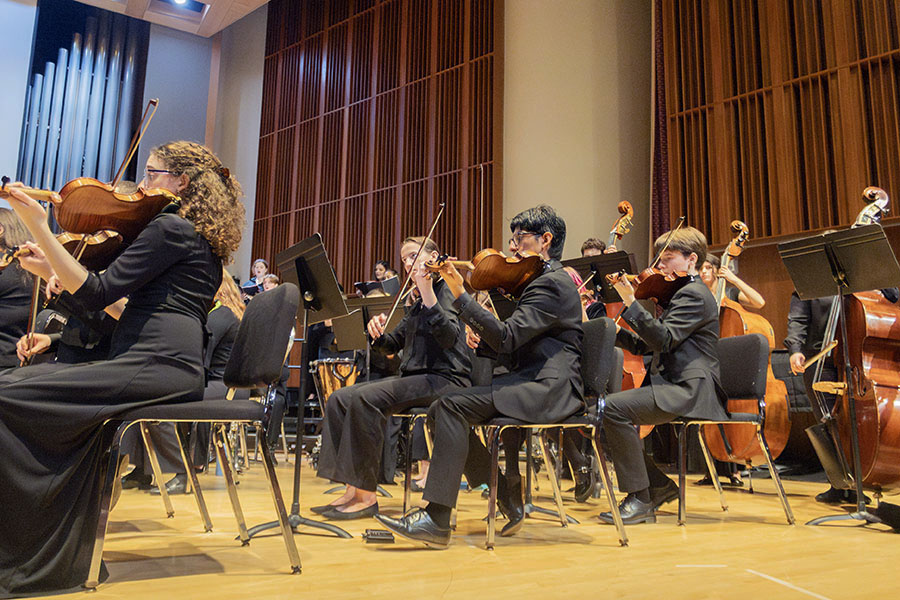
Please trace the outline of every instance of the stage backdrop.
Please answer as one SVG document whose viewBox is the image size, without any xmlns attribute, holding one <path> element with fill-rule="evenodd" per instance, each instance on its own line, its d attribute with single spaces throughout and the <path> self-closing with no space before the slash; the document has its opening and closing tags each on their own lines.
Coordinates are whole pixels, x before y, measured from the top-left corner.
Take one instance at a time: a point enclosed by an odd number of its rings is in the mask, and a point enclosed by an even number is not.
<svg viewBox="0 0 900 600">
<path fill-rule="evenodd" d="M 687 223 L 701 229 L 719 249 L 730 239 L 729 223 L 736 218 L 748 223 L 753 240 L 740 261 L 740 274 L 768 299 L 763 313 L 772 322 L 780 342 L 784 334 L 791 284 L 774 247 L 775 243 L 807 232 L 849 226 L 862 206 L 861 191 L 868 185 L 883 187 L 892 197 L 900 198 L 900 12 L 896 3 L 886 0 L 851 2 L 844 0 L 777 0 L 750 2 L 739 0 L 657 0 L 658 46 L 664 61 L 665 132 L 667 137 L 667 198 L 670 220 L 686 214 Z M 895 219 L 886 219 L 890 239 L 898 238 Z"/>
<path fill-rule="evenodd" d="M 276 253 L 316 231 L 321 233 L 340 282 L 349 290 L 353 282 L 372 278 L 371 269 L 376 260 L 386 259 L 397 269 L 400 239 L 408 235 L 424 235 L 442 201 L 447 207 L 434 236 L 443 249 L 462 258 L 483 247 L 500 243 L 502 111 L 502 0 L 323 0 L 319 1 L 273 0 L 269 5 L 255 215 L 253 223 L 253 256 L 272 259 Z"/>
</svg>

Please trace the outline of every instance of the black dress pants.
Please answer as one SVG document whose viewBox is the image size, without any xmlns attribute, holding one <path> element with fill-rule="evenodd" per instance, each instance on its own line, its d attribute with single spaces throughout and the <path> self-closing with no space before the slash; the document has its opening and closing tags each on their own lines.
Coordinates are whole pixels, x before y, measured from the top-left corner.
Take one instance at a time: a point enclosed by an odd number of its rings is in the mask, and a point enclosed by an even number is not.
<svg viewBox="0 0 900 600">
<path fill-rule="evenodd" d="M 491 386 L 485 386 L 459 390 L 444 396 L 433 404 L 429 412 L 434 428 L 434 446 L 429 473 L 423 498 L 427 501 L 450 507 L 456 506 L 462 475 L 465 474 L 470 486 L 475 487 L 488 481 L 490 460 L 487 450 L 472 433 L 470 426 L 484 422 L 501 414 L 493 404 Z"/>
<path fill-rule="evenodd" d="M 648 488 L 666 485 L 670 480 L 645 452 L 636 425 L 657 425 L 672 421 L 679 416 L 660 409 L 655 403 L 651 385 L 615 393 L 607 397 L 603 414 L 603 427 L 611 458 L 614 464 L 619 489 L 627 493 L 637 492 Z"/>
<path fill-rule="evenodd" d="M 357 384 L 338 390 L 331 395 L 326 403 L 321 448 L 318 466 L 318 476 L 369 491 L 375 491 L 378 483 L 379 465 L 383 450 L 385 426 L 388 416 L 412 407 L 427 407 L 439 397 L 457 386 L 444 376 L 435 374 L 418 374 L 406 376 L 393 377 L 373 382 Z"/>
</svg>

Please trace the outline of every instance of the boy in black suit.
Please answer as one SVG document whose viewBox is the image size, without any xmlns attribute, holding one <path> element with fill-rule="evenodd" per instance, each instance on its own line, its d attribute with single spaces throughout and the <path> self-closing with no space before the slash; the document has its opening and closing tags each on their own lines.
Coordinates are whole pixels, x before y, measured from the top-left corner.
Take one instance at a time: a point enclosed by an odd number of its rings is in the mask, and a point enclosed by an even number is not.
<svg viewBox="0 0 900 600">
<path fill-rule="evenodd" d="M 434 452 L 423 498 L 428 502 L 427 507 L 399 519 L 376 515 L 379 521 L 400 536 L 437 548 L 447 548 L 450 540 L 450 513 L 456 502 L 463 469 L 470 484 L 487 481 L 487 454 L 483 445 L 471 443 L 470 426 L 503 415 L 526 421 L 549 423 L 560 421 L 584 409 L 580 362 L 582 337 L 580 296 L 574 284 L 559 262 L 565 239 L 565 223 L 550 206 L 542 205 L 518 214 L 511 222 L 512 240 L 519 251 L 534 251 L 545 259 L 544 271 L 525 288 L 512 315 L 503 322 L 483 308 L 464 290 L 462 277 L 449 262 L 440 273 L 455 298 L 454 307 L 459 310 L 459 318 L 480 336 L 479 353 L 491 352 L 509 357 L 510 373 L 494 378 L 491 385 L 452 391 L 433 404 L 430 413 L 434 421 Z"/>
<path fill-rule="evenodd" d="M 635 354 L 653 354 L 643 387 L 613 394 L 607 398 L 603 415 L 603 425 L 610 452 L 617 474 L 619 489 L 628 494 L 619 507 L 625 524 L 655 522 L 655 510 L 661 505 L 678 497 L 678 488 L 644 452 L 636 426 L 663 424 L 679 417 L 725 419 L 725 395 L 720 386 L 717 347 L 719 335 L 718 311 L 713 295 L 698 276 L 697 265 L 702 265 L 707 251 L 707 242 L 702 232 L 687 226 L 669 235 L 662 235 L 655 242 L 656 253 L 668 242 L 657 267 L 667 275 L 682 270 L 694 278 L 676 292 L 660 317 L 656 317 L 636 302 L 631 284 L 624 278 L 615 286 L 627 308 L 621 315 L 634 331 L 619 328 L 616 341 L 617 345 Z M 601 521 L 613 523 L 611 514 L 607 512 L 599 514 Z"/>
</svg>

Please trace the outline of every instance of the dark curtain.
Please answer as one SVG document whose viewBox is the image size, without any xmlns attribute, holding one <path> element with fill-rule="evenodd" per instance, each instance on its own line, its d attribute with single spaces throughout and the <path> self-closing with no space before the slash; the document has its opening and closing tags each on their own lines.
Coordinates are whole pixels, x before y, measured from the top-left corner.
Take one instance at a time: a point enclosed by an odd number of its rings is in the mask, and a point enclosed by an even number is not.
<svg viewBox="0 0 900 600">
<path fill-rule="evenodd" d="M 651 232 L 654 239 L 669 229 L 671 224 L 669 204 L 667 130 L 664 62 L 663 49 L 662 0 L 654 0 L 653 24 L 654 28 L 654 131 L 651 194 Z"/>
</svg>

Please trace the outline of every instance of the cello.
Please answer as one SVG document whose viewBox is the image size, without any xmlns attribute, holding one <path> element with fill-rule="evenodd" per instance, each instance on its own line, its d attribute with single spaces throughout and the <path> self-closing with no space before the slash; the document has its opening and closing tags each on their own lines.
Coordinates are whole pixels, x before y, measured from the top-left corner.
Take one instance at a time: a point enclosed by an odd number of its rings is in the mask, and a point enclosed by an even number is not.
<svg viewBox="0 0 900 600">
<path fill-rule="evenodd" d="M 744 424 L 727 424 L 723 425 L 705 425 L 700 428 L 711 455 L 721 461 L 751 464 L 754 459 L 765 460 L 757 442 L 755 428 Z M 773 459 L 778 457 L 786 446 L 790 433 L 789 402 L 785 383 L 774 376 L 770 359 L 767 366 L 767 381 L 764 408 L 764 434 L 769 446 Z M 770 354 L 775 345 L 774 331 L 770 323 L 763 316 L 748 311 L 739 303 L 725 296 L 725 279 L 720 277 L 717 282 L 715 297 L 720 311 L 720 338 L 757 333 L 764 335 L 768 341 Z M 749 229 L 743 222 L 736 220 L 730 225 L 735 237 L 730 241 L 723 254 L 721 266 L 727 268 L 733 259 L 739 256 L 749 235 Z M 760 409 L 757 399 L 728 399 L 728 412 L 757 414 Z"/>
</svg>

